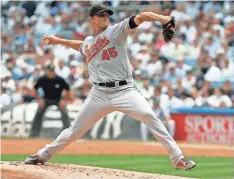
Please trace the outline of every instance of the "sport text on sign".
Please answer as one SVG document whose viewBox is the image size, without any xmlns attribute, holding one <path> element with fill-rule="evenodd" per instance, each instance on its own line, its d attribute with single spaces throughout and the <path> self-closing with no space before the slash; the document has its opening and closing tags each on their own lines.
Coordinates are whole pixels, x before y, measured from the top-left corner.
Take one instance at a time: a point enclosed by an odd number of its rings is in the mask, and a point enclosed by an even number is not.
<svg viewBox="0 0 234 179">
<path fill-rule="evenodd" d="M 187 132 L 187 136 L 186 140 L 192 142 L 209 142 L 229 144 L 234 143 L 234 116 L 228 116 L 202 115 L 187 115 L 185 119 L 185 131 Z"/>
</svg>

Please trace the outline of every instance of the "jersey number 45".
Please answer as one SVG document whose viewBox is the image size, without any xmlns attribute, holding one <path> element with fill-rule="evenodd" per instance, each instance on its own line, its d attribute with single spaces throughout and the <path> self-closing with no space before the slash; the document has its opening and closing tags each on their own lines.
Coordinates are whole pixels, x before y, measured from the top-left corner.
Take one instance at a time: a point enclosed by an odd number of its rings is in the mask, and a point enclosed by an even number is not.
<svg viewBox="0 0 234 179">
<path fill-rule="evenodd" d="M 116 47 L 112 47 L 106 50 L 103 50 L 102 55 L 102 60 L 110 60 L 110 57 L 114 58 L 117 57 L 118 53 L 115 48 Z"/>
</svg>

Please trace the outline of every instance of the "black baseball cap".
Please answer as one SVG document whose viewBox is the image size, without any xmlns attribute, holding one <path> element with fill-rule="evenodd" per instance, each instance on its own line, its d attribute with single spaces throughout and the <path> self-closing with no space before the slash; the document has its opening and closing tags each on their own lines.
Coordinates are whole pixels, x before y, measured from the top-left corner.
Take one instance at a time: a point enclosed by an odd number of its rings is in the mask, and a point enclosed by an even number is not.
<svg viewBox="0 0 234 179">
<path fill-rule="evenodd" d="M 55 67 L 53 64 L 46 64 L 44 67 L 45 71 L 46 70 L 54 71 Z"/>
<path fill-rule="evenodd" d="M 100 4 L 96 5 L 92 6 L 92 7 L 89 12 L 90 16 L 92 16 L 92 17 L 98 14 L 105 12 L 107 12 L 110 16 L 114 14 L 114 12 L 108 8 L 108 7 L 103 4 Z"/>
</svg>

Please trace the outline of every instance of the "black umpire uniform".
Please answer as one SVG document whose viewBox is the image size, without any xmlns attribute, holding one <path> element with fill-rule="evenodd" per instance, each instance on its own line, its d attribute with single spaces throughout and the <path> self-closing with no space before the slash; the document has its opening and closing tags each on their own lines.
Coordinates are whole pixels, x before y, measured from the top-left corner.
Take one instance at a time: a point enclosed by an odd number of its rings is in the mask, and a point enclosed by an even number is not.
<svg viewBox="0 0 234 179">
<path fill-rule="evenodd" d="M 62 114 L 62 118 L 64 129 L 69 127 L 70 126 L 70 122 L 67 114 L 66 107 L 64 104 L 64 100 L 62 98 L 62 94 L 63 90 L 66 90 L 67 94 L 70 93 L 68 84 L 66 83 L 64 79 L 54 73 L 54 67 L 52 64 L 48 64 L 45 66 L 45 70 L 46 74 L 38 79 L 34 87 L 35 89 L 35 96 L 37 96 L 37 101 L 38 99 L 39 106 L 32 124 L 31 132 L 30 133 L 30 137 L 37 137 L 39 136 L 42 125 L 42 119 L 44 114 L 46 110 L 50 105 L 54 105 L 58 106 L 59 109 Z M 44 96 L 43 98 L 39 98 L 37 92 L 38 88 L 42 88 L 44 92 Z"/>
</svg>

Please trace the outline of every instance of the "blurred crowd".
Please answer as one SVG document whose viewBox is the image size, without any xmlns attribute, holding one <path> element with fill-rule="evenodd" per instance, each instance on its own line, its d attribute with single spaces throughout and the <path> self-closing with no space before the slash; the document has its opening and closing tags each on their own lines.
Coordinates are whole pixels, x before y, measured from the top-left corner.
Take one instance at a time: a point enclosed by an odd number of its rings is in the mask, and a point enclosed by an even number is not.
<svg viewBox="0 0 234 179">
<path fill-rule="evenodd" d="M 115 13 L 111 18 L 111 23 L 117 23 L 125 18 L 143 11 L 151 11 L 159 14 L 175 16 L 176 22 L 175 36 L 172 42 L 164 43 L 161 24 L 157 22 L 145 22 L 132 32 L 128 39 L 130 61 L 133 67 L 133 74 L 138 88 L 144 97 L 151 102 L 156 102 L 167 111 L 171 108 L 201 106 L 212 107 L 234 107 L 234 2 L 206 1 L 201 2 L 195 1 L 180 2 L 128 1 L 73 1 L 69 2 L 55 1 L 9 1 L 3 0 L 1 6 L 2 13 L 1 20 L 1 86 L 0 107 L 11 104 L 30 102 L 34 100 L 32 89 L 37 78 L 44 73 L 43 66 L 46 61 L 52 62 L 56 67 L 56 73 L 61 76 L 69 83 L 72 90 L 74 104 L 81 104 L 88 94 L 92 84 L 88 77 L 87 64 L 85 60 L 79 52 L 60 45 L 54 46 L 44 46 L 40 41 L 44 34 L 55 35 L 62 38 L 82 40 L 92 33 L 90 28 L 88 11 L 91 5 L 103 2 L 112 7 Z"/>
</svg>

